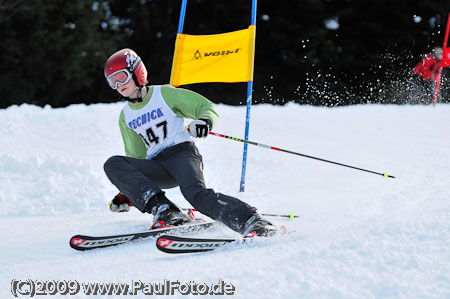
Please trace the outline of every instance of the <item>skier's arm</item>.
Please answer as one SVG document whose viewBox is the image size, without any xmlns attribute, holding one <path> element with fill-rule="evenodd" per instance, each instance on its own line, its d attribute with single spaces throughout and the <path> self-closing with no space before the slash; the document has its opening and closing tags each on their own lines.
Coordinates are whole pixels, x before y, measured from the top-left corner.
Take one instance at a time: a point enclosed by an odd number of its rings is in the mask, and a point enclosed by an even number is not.
<svg viewBox="0 0 450 299">
<path fill-rule="evenodd" d="M 214 107 L 214 104 L 205 97 L 193 91 L 185 89 L 179 88 L 175 88 L 169 85 L 164 85 L 161 90 L 164 99 L 168 105 L 177 115 L 181 117 L 188 118 L 196 120 L 201 119 L 209 119 L 213 127 L 219 117 Z"/>
<path fill-rule="evenodd" d="M 147 150 L 143 142 L 142 138 L 129 128 L 126 124 L 124 114 L 122 110 L 119 119 L 119 125 L 124 143 L 126 156 L 136 158 L 143 159 L 147 159 Z"/>
</svg>

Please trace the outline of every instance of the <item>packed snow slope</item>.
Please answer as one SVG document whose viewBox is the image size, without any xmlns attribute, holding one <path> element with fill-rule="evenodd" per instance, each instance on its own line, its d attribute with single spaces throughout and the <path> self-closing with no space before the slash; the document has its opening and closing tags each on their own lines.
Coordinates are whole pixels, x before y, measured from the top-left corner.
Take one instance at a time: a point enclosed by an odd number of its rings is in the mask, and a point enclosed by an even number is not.
<svg viewBox="0 0 450 299">
<path fill-rule="evenodd" d="M 260 147 L 249 146 L 245 193 L 239 193 L 243 143 L 213 136 L 196 142 L 204 158 L 206 184 L 219 192 L 239 197 L 264 213 L 297 214 L 299 219 L 270 218 L 276 225 L 285 225 L 293 235 L 260 241 L 244 246 L 229 246 L 216 252 L 171 256 L 158 251 L 153 238 L 126 245 L 79 253 L 69 247 L 70 236 L 78 234 L 102 235 L 147 230 L 152 218 L 134 209 L 128 213 L 117 214 L 109 212 L 108 203 L 118 192 L 103 173 L 103 164 L 109 156 L 125 153 L 117 123 L 122 104 L 75 105 L 62 109 L 42 108 L 29 105 L 14 106 L 0 111 L 1 126 L 0 169 L 0 229 L 3 235 L 0 251 L 0 298 L 12 298 L 11 281 L 76 281 L 80 283 L 131 282 L 158 283 L 169 280 L 187 284 L 214 284 L 221 280 L 236 287 L 233 298 L 450 298 L 450 106 L 398 106 L 366 105 L 335 108 L 320 108 L 290 104 L 283 106 L 260 105 L 252 107 L 249 140 L 395 176 L 388 178 Z M 241 138 L 244 131 L 245 107 L 216 106 L 221 118 L 213 131 Z M 189 206 L 177 188 L 167 191 L 168 197 L 184 208 Z M 207 235 L 228 237 L 237 235 L 225 227 Z M 86 296 L 82 287 L 76 297 Z M 173 298 L 188 297 L 175 292 Z"/>
</svg>

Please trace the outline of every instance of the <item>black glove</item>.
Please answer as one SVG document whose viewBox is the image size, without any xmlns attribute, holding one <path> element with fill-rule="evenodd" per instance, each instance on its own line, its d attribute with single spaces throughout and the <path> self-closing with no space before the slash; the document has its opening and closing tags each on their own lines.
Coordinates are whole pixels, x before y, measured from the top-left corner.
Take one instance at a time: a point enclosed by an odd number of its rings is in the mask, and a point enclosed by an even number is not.
<svg viewBox="0 0 450 299">
<path fill-rule="evenodd" d="M 189 126 L 189 130 L 191 135 L 195 138 L 204 138 L 208 136 L 209 132 L 212 127 L 212 123 L 210 119 L 204 118 L 200 118 L 202 119 L 192 121 Z"/>
</svg>

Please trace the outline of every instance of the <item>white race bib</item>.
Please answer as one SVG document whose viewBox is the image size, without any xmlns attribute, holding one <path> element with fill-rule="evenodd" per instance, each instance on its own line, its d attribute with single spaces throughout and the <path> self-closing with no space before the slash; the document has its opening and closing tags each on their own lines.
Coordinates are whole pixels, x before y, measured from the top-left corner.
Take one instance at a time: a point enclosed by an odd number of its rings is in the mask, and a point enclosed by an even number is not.
<svg viewBox="0 0 450 299">
<path fill-rule="evenodd" d="M 166 103 L 161 93 L 161 86 L 153 86 L 153 93 L 148 103 L 142 108 L 138 110 L 132 109 L 128 103 L 124 106 L 123 111 L 126 123 L 128 127 L 141 137 L 147 149 L 147 158 L 150 159 L 154 157 L 163 150 L 177 144 L 188 141 L 193 142 L 193 139 L 188 132 L 184 123 L 184 118 L 177 116 Z"/>
</svg>

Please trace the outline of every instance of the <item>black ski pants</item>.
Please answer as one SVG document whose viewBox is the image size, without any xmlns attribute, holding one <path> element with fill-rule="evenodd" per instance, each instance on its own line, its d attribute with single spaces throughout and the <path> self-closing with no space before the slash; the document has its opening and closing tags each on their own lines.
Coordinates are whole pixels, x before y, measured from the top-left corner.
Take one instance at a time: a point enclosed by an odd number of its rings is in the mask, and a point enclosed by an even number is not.
<svg viewBox="0 0 450 299">
<path fill-rule="evenodd" d="M 163 190 L 179 186 L 183 195 L 191 205 L 201 213 L 213 219 L 221 222 L 237 232 L 241 232 L 243 225 L 255 209 L 237 198 L 218 193 L 211 189 L 206 188 L 203 175 L 203 166 L 202 157 L 194 143 L 190 142 L 184 142 L 164 150 L 151 160 L 134 158 L 122 156 L 114 156 L 108 159 L 104 165 L 105 172 L 110 181 L 117 187 L 122 194 L 129 198 L 132 204 L 142 212 L 150 198 Z"/>
</svg>

